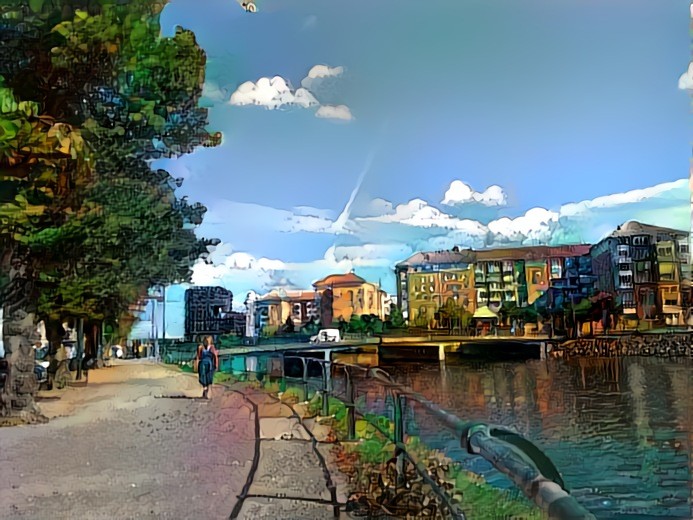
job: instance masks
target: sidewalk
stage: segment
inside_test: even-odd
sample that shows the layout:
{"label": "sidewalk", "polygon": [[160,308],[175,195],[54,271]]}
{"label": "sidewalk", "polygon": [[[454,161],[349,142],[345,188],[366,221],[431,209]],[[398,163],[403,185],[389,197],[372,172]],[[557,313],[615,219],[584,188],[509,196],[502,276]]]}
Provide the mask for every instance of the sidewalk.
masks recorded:
{"label": "sidewalk", "polygon": [[[50,419],[49,424],[0,428],[0,506],[3,518],[60,519],[198,518],[202,519],[229,518],[330,518],[345,497],[335,489],[322,457],[330,455],[292,415],[291,409],[265,393],[243,389],[244,394],[215,384],[210,401],[198,399],[202,392],[195,377],[145,360],[119,361],[116,366],[91,371],[87,387],[80,382],[65,390],[40,393],[39,406]],[[259,425],[261,440],[256,441],[256,429]]]}

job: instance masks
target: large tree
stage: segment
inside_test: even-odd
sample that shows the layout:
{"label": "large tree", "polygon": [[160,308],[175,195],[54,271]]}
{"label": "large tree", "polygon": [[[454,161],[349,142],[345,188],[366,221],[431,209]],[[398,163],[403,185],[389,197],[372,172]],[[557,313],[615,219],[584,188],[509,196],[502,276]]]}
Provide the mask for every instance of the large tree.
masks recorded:
{"label": "large tree", "polygon": [[[193,228],[201,222],[205,207],[176,198],[175,189],[180,183],[163,170],[151,171],[151,160],[190,153],[197,145],[211,146],[220,142],[220,134],[211,135],[206,131],[207,112],[198,106],[204,75],[205,58],[192,33],[178,28],[173,38],[160,38],[159,16],[163,1],[135,0],[125,3],[108,0],[70,1],[33,0],[29,2],[9,2],[1,7],[9,39],[0,48],[0,70],[19,99],[37,101],[36,110],[83,138],[87,152],[83,163],[70,156],[68,184],[63,198],[47,200],[45,214],[53,216],[33,223],[27,237],[33,248],[18,248],[14,219],[26,219],[31,208],[19,210],[3,224],[7,235],[5,254],[15,267],[5,269],[11,289],[21,281],[26,288],[20,301],[16,289],[5,298],[8,319],[26,324],[23,328],[6,323],[5,341],[28,344],[29,323],[36,323],[37,311],[50,322],[58,322],[68,315],[97,320],[116,317],[143,296],[150,286],[189,279],[191,264],[205,253],[210,241],[196,239]],[[36,179],[26,178],[28,191],[35,189]],[[22,202],[14,195],[12,205]],[[31,404],[16,403],[20,409]]]}

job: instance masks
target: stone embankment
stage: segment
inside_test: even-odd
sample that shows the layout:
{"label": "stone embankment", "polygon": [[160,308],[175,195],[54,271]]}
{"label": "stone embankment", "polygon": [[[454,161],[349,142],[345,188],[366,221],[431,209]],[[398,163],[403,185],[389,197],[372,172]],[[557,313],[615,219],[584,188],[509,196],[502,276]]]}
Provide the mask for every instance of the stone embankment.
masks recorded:
{"label": "stone embankment", "polygon": [[693,334],[682,334],[635,334],[616,337],[594,338],[582,338],[565,342],[554,349],[553,355],[557,357],[588,357],[653,356],[665,358],[682,357],[693,358]]}

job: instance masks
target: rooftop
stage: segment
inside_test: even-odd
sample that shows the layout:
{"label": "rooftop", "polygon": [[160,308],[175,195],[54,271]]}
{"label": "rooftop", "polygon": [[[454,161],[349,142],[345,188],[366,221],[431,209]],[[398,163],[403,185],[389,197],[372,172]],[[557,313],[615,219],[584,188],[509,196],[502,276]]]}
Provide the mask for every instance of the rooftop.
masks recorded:
{"label": "rooftop", "polygon": [[646,224],[636,221],[627,221],[610,234],[609,237],[620,237],[640,234],[651,235],[663,234],[688,236],[689,232],[676,229]]}
{"label": "rooftop", "polygon": [[396,267],[410,267],[427,264],[444,264],[448,265],[463,264],[468,264],[474,262],[474,252],[470,249],[464,249],[454,248],[451,250],[445,250],[429,252],[418,252],[402,262],[398,263]]}
{"label": "rooftop", "polygon": [[352,273],[340,274],[333,274],[315,282],[314,282],[313,286],[317,288],[321,287],[359,285],[366,283],[366,280],[351,272]]}
{"label": "rooftop", "polygon": [[475,251],[476,261],[485,260],[530,260],[537,259],[567,257],[582,256],[588,254],[591,246],[587,244],[580,244],[576,245],[546,246],[529,246],[509,248],[503,248],[487,249]]}

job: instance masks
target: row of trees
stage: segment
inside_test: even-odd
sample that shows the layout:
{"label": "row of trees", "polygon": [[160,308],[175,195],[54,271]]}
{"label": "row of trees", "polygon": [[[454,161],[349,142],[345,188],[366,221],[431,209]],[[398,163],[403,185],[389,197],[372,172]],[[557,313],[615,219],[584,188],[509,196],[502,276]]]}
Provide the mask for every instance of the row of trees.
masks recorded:
{"label": "row of trees", "polygon": [[166,170],[151,170],[152,160],[189,153],[199,146],[215,146],[222,136],[207,132],[207,110],[198,107],[204,76],[205,56],[191,32],[178,28],[173,38],[160,38],[159,16],[164,4],[161,0],[132,0],[124,3],[111,0],[9,0],[0,6],[0,242],[0,291],[4,313],[3,339],[11,370],[0,400],[0,412],[39,415],[34,400],[32,335],[39,321],[44,321],[53,352],[59,346],[64,333],[60,323],[71,317],[87,332],[87,350],[94,350],[94,339],[103,323],[116,324],[151,286],[189,280],[192,264],[216,242],[196,238],[194,230],[201,222],[206,208],[175,195],[182,180],[172,178]]}

